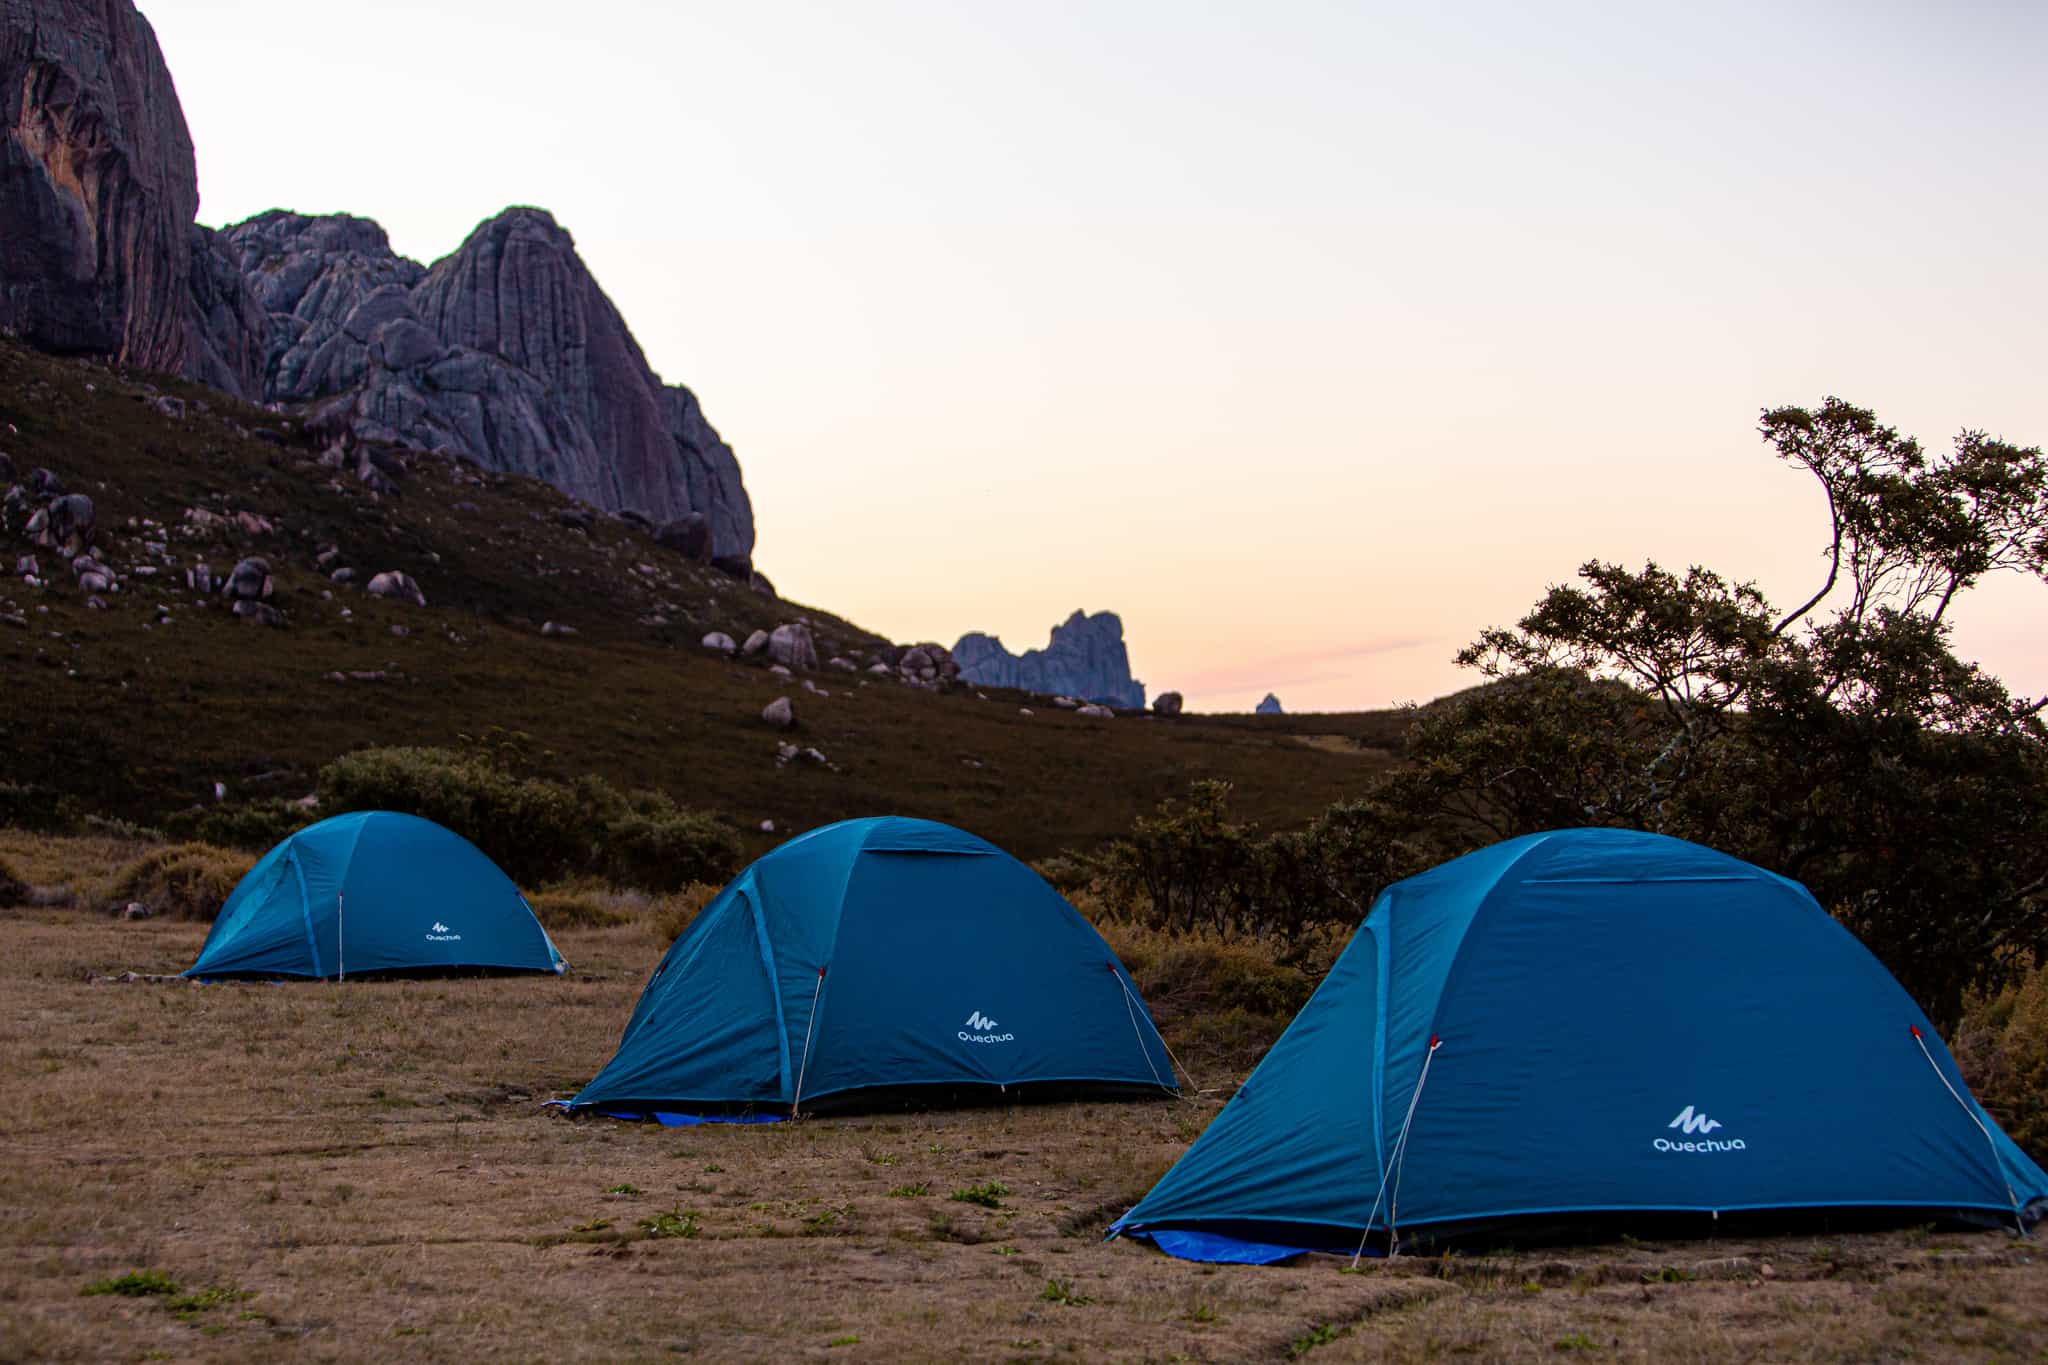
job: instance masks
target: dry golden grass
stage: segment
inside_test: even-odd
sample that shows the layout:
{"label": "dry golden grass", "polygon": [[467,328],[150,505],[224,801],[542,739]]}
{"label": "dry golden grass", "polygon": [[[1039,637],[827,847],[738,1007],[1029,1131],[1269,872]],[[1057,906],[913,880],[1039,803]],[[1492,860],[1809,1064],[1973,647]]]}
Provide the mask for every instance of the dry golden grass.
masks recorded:
{"label": "dry golden grass", "polygon": [[[113,985],[90,980],[125,969],[166,974],[189,964],[206,931],[194,922],[117,922],[80,910],[0,910],[0,1072],[9,1082],[0,1140],[0,1359],[641,1360],[662,1358],[995,1359],[1404,1359],[1711,1359],[2036,1358],[2048,1327],[2048,1264],[2008,1234],[1921,1234],[1618,1246],[1498,1257],[1408,1258],[1351,1275],[1334,1259],[1267,1269],[1197,1267],[1099,1236],[1105,1222],[1141,1195],[1215,1112],[1216,1101],[1002,1108],[682,1130],[552,1117],[539,1102],[569,1093],[605,1059],[660,946],[640,927],[564,931],[569,977],[321,985]],[[163,1297],[84,1296],[86,1286],[144,1269],[216,1296],[170,1308]],[[949,1192],[993,1180],[1009,1188],[994,1210],[948,1199]],[[638,1226],[667,1212],[688,1236],[650,1236]]]}

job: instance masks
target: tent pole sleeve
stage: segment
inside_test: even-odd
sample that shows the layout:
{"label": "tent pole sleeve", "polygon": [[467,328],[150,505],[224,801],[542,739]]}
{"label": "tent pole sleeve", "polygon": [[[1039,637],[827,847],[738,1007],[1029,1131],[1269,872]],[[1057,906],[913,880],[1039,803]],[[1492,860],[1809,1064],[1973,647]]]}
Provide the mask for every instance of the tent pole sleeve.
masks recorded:
{"label": "tent pole sleeve", "polygon": [[1944,1087],[1984,1137],[1991,1154],[1994,1177],[2005,1190],[2013,1211],[2020,1234],[2024,1237],[2026,1230],[2016,1194],[2005,1176],[2005,1167],[1999,1155],[1995,1140],[1972,1106],[1959,1094],[1935,1061],[1919,1028],[1915,1025],[1910,1027],[1911,1035]]}
{"label": "tent pole sleeve", "polygon": [[[1440,1037],[1432,1037],[1398,1137],[1393,1150],[1387,1172],[1383,1177],[1352,1262],[1354,1268],[1361,1257],[1374,1220],[1384,1199],[1389,1212],[1389,1256],[1397,1254],[1398,1238],[1396,1227],[1399,1176],[1404,1160],[1411,1125],[1435,1053],[1441,1045]],[[1389,1179],[1393,1182],[1392,1199],[1387,1199]]]}
{"label": "tent pole sleeve", "polygon": [[803,1052],[798,1074],[795,1093],[791,1108],[791,1118],[797,1117],[801,1099],[804,1077],[807,1071],[808,1056],[819,1002],[825,980],[826,970],[822,965],[818,970],[816,987],[807,1026]]}

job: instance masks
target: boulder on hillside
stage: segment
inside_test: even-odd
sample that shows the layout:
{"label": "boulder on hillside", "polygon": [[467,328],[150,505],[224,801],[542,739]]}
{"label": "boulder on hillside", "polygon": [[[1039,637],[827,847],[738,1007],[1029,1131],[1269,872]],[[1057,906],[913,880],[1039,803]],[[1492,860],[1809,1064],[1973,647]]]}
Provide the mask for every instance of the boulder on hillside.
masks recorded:
{"label": "boulder on hillside", "polygon": [[770,656],[778,663],[798,671],[815,671],[820,663],[810,630],[803,624],[793,623],[780,625],[771,633],[767,647]]}
{"label": "boulder on hillside", "polygon": [[1182,694],[1176,691],[1167,691],[1159,694],[1153,701],[1153,710],[1157,715],[1167,718],[1178,717],[1182,712],[1184,700]]}
{"label": "boulder on hillside", "polygon": [[282,627],[286,621],[283,614],[274,607],[265,602],[257,600],[236,600],[232,607],[232,613],[246,624],[259,626]]}
{"label": "boulder on hillside", "polygon": [[730,655],[734,654],[738,648],[732,637],[722,632],[713,631],[703,636],[700,644],[704,648]]}
{"label": "boulder on hillside", "polygon": [[239,561],[221,586],[222,593],[231,602],[265,600],[273,594],[273,583],[267,559],[259,557],[251,557]]}
{"label": "boulder on hillside", "polygon": [[771,638],[769,632],[757,629],[750,634],[742,646],[740,652],[743,656],[752,657],[759,654],[768,647]]}
{"label": "boulder on hillside", "polygon": [[1273,693],[1268,693],[1255,708],[1255,714],[1262,715],[1279,715],[1284,713],[1280,700]]}
{"label": "boulder on hillside", "polygon": [[427,601],[421,588],[415,580],[403,572],[393,570],[382,572],[372,577],[367,586],[367,590],[371,595],[394,600],[406,601],[416,606],[426,607]]}
{"label": "boulder on hillside", "polygon": [[787,729],[793,727],[796,719],[793,703],[786,695],[774,699],[763,708],[761,715],[763,721],[778,729]]}
{"label": "boulder on hillside", "polygon": [[1076,714],[1093,718],[1113,718],[1115,713],[1109,708],[1092,703],[1078,707]]}
{"label": "boulder on hillside", "polygon": [[81,494],[65,494],[53,498],[47,507],[38,510],[28,521],[27,532],[33,543],[54,549],[65,558],[75,557],[94,542],[97,530],[96,511],[91,498]]}

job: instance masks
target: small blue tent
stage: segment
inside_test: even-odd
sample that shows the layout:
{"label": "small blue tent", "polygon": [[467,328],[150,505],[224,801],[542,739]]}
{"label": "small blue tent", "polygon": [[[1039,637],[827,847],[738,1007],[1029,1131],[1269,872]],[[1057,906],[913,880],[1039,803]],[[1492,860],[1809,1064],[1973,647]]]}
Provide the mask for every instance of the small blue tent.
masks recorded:
{"label": "small blue tent", "polygon": [[1582,829],[1527,836],[1488,848],[1387,888],[1309,1003],[1178,1164],[1112,1228],[1194,1260],[1271,1261],[1308,1249],[1349,1250],[1415,1231],[1446,1233],[1504,1220],[1589,1223],[1618,1217],[1698,1219],[1789,1210],[1905,1211],[2024,1224],[2042,1212],[2048,1180],[1977,1104],[1927,1019],[1878,961],[1794,882],[1684,840],[1621,830]]}
{"label": "small blue tent", "polygon": [[231,976],[346,977],[369,973],[426,972],[471,969],[562,973],[566,965],[517,888],[487,856],[457,834],[422,818],[388,812],[356,812],[317,822],[279,843],[242,879],[219,913],[199,957],[185,976],[211,978]]}
{"label": "small blue tent", "polygon": [[967,1093],[1174,1091],[1173,1065],[1126,970],[1093,928],[1058,893],[1021,862],[972,834],[921,819],[877,818],[836,823],[792,839],[750,866],[700,913],[659,964],[640,998],[614,1056],[567,1108],[678,1123],[763,1109],[779,1114],[867,1102],[913,1087],[953,1087]]}

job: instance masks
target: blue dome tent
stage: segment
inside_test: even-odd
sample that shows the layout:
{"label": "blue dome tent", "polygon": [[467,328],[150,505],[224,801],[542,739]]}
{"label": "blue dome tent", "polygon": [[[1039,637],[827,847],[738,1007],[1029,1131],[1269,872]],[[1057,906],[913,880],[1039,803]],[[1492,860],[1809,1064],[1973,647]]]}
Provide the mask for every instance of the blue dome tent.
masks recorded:
{"label": "blue dome tent", "polygon": [[1878,961],[1797,883],[1684,840],[1622,830],[1584,829],[1533,835],[1489,847],[1386,889],[1309,1003],[1182,1159],[1112,1229],[1192,1260],[1270,1262],[1302,1251],[1391,1246],[1412,1232],[1443,1236],[1490,1225],[1653,1220],[1704,1229],[1725,1216],[1782,1220],[1791,1211],[2029,1223],[2048,1209],[2048,1180],[1975,1101],[1928,1020]]}
{"label": "blue dome tent", "polygon": [[614,1057],[566,1108],[681,1124],[709,1117],[763,1119],[909,1094],[930,1098],[948,1088],[978,1098],[1019,1092],[1171,1094],[1176,1088],[1171,1060],[1128,974],[1100,936],[1058,893],[1016,858],[964,831],[922,820],[881,818],[840,822],[792,839],[750,866],[699,914],[658,965],[633,1012]]}
{"label": "blue dome tent", "polygon": [[359,975],[473,970],[562,973],[566,965],[517,888],[489,858],[462,837],[432,822],[408,815],[374,811],[344,814],[311,825],[278,844],[243,878],[222,908],[188,977],[266,976],[344,978]]}

